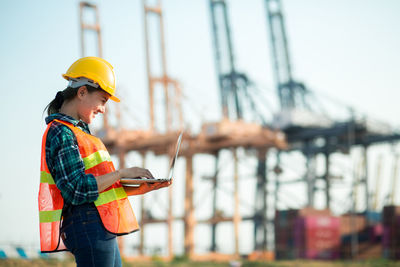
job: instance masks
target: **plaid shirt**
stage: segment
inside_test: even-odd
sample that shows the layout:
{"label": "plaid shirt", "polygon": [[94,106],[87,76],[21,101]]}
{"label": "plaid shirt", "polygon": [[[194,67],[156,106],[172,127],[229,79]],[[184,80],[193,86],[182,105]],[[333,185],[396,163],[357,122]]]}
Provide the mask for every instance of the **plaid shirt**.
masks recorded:
{"label": "plaid shirt", "polygon": [[[85,203],[93,202],[97,199],[99,194],[96,180],[92,174],[85,174],[85,167],[78,148],[77,140],[71,129],[64,125],[58,122],[53,122],[48,132],[45,147],[46,161],[51,174],[66,204],[79,205]],[[85,132],[91,134],[87,124],[64,114],[56,113],[45,118],[47,124],[56,119],[71,123]]]}

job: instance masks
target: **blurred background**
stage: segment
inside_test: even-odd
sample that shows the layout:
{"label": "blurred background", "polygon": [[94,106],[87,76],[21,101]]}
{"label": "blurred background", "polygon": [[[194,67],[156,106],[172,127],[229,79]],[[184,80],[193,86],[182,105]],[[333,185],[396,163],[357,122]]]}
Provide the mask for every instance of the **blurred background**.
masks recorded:
{"label": "blurred background", "polygon": [[[116,166],[145,166],[158,176],[167,176],[172,151],[179,132],[184,131],[182,150],[176,166],[173,187],[130,199],[143,230],[119,239],[122,253],[126,259],[159,256],[168,259],[184,255],[192,259],[216,259],[235,260],[241,258],[264,260],[304,258],[309,259],[336,259],[383,258],[396,259],[400,258],[398,193],[399,135],[398,108],[400,73],[398,66],[400,55],[394,51],[400,46],[399,2],[395,0],[316,1],[272,0],[247,1],[231,0],[98,1],[2,0],[0,4],[0,26],[1,90],[5,97],[0,109],[4,117],[1,140],[3,177],[0,181],[0,258],[20,257],[34,258],[47,256],[39,254],[38,199],[41,139],[46,126],[44,108],[67,83],[61,76],[76,59],[83,56],[102,56],[114,66],[117,79],[117,94],[122,100],[120,104],[108,103],[107,113],[91,125],[92,132],[102,138],[111,153]],[[48,257],[68,257],[61,252]]]}

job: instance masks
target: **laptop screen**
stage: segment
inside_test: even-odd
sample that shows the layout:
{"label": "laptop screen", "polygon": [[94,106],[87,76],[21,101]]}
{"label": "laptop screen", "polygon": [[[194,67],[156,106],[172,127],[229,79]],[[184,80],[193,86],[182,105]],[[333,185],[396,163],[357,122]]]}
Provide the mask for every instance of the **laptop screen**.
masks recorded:
{"label": "laptop screen", "polygon": [[168,179],[172,179],[173,175],[174,166],[176,161],[177,161],[179,150],[182,138],[183,132],[181,132],[179,136],[176,144],[175,153],[174,157],[171,159],[170,172],[168,178]]}

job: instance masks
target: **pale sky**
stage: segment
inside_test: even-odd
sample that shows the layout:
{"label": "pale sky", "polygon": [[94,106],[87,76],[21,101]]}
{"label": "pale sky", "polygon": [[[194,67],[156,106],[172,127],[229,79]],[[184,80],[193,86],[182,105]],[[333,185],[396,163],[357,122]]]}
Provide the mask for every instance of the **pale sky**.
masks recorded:
{"label": "pale sky", "polygon": [[[40,153],[41,138],[45,125],[42,111],[57,93],[68,85],[61,75],[80,55],[80,42],[78,12],[78,1],[62,0],[57,1],[47,0],[2,0],[0,4],[0,63],[1,90],[4,100],[0,110],[4,114],[0,145],[4,152],[0,155],[3,177],[0,181],[0,210],[3,214],[0,223],[0,244],[11,242],[15,243],[38,244],[38,223],[37,196],[39,183]],[[398,129],[400,69],[400,55],[397,51],[400,46],[400,2],[396,0],[341,0],[329,1],[307,0],[282,0],[295,79],[303,82],[326,102],[342,103],[331,109],[333,118],[344,105],[355,107],[356,112],[388,123]],[[216,79],[208,0],[181,1],[175,0],[163,0],[168,71],[170,75],[180,81],[186,98],[184,102],[185,118],[195,132],[199,129],[201,121],[214,121],[220,119],[219,94]],[[126,128],[145,128],[148,124],[147,85],[141,0],[93,1],[99,6],[103,38],[103,57],[114,65],[117,77],[118,94],[122,100],[123,124]],[[237,67],[258,85],[264,91],[270,107],[266,109],[278,110],[274,95],[268,30],[264,0],[239,1],[229,0],[228,5]],[[205,158],[206,165],[195,168],[195,179],[212,172],[214,167],[212,160]],[[183,192],[183,182],[173,190]],[[132,156],[130,163],[140,165],[136,158]],[[178,167],[184,168],[183,161]]]}

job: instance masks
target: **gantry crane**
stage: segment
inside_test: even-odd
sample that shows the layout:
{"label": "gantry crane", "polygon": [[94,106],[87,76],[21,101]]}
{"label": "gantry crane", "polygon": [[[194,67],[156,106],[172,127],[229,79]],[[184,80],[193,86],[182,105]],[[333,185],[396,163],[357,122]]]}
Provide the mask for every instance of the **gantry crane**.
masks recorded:
{"label": "gantry crane", "polygon": [[[271,54],[276,87],[277,93],[279,97],[281,109],[275,117],[275,121],[286,134],[289,143],[300,143],[299,146],[291,148],[293,150],[300,150],[307,159],[307,170],[304,177],[307,184],[308,206],[314,206],[314,196],[316,175],[314,162],[317,154],[320,153],[324,155],[326,159],[324,179],[326,184],[325,190],[326,198],[326,205],[329,209],[331,200],[330,191],[330,154],[336,151],[349,151],[352,146],[360,145],[366,150],[370,144],[397,140],[400,136],[395,133],[374,127],[367,121],[356,121],[353,113],[348,121],[340,122],[334,121],[315,112],[309,102],[309,97],[311,93],[303,83],[299,82],[293,78],[292,67],[281,0],[265,0],[267,18],[267,22],[269,26],[269,42],[271,46]],[[364,176],[361,180],[365,187],[364,188],[366,200],[366,209],[370,210],[368,182],[368,172],[366,163],[364,172]],[[366,151],[364,152],[365,162],[367,159]],[[307,119],[298,119],[302,117]]]}
{"label": "gantry crane", "polygon": [[[183,129],[183,116],[181,102],[182,96],[181,87],[178,81],[169,77],[167,70],[167,63],[165,49],[163,13],[162,12],[161,0],[151,1],[143,0],[144,14],[145,43],[146,45],[146,61],[149,91],[150,115],[150,131],[158,131],[162,130],[168,132],[172,131],[174,129]],[[154,62],[154,55],[158,54],[156,51],[152,51],[150,44],[150,33],[158,33],[158,43],[159,61]],[[156,117],[155,106],[159,104],[165,107],[163,114],[165,114],[166,118]],[[155,95],[157,89],[163,92],[163,103],[155,103]],[[157,29],[149,29],[149,23],[152,19],[156,20]],[[156,73],[156,69],[153,65],[157,65],[161,66],[161,73]],[[156,129],[157,121],[159,125],[163,125],[163,129]]]}
{"label": "gantry crane", "polygon": [[223,117],[235,120],[236,119],[243,119],[243,103],[244,99],[239,96],[247,89],[248,83],[248,78],[244,73],[238,72],[235,64],[234,51],[231,36],[230,24],[225,0],[210,0],[210,4],[213,38],[214,42],[215,62],[218,78]]}
{"label": "gantry crane", "polygon": [[292,68],[289,51],[284,19],[282,11],[282,5],[280,0],[266,0],[266,6],[270,37],[270,41],[272,52],[272,56],[277,94],[279,97],[280,105],[282,110],[291,110],[300,107],[309,108],[306,102],[306,98],[305,97],[307,90],[304,84],[295,80],[293,77]]}
{"label": "gantry crane", "polygon": [[[245,73],[238,71],[235,62],[234,50],[233,46],[231,29],[229,20],[227,4],[226,0],[210,0],[211,19],[215,62],[220,92],[221,103],[223,119],[232,121],[245,119],[245,109],[247,101],[254,108],[252,100],[248,93],[248,89],[253,85]],[[257,149],[258,162],[257,173],[257,182],[255,202],[254,229],[254,250],[267,250],[267,223],[266,219],[267,201],[267,192],[266,188],[267,176],[266,165],[267,155],[267,147]],[[217,169],[216,174],[213,178],[214,195],[213,210],[214,217],[216,214],[216,198],[218,182]],[[212,238],[211,251],[217,251],[216,238],[216,229],[217,223],[212,223]],[[234,224],[235,232],[238,232],[238,201],[235,194],[235,209]],[[235,170],[234,177],[234,184],[235,192],[237,192],[237,173]],[[235,242],[235,250],[238,255],[238,241],[236,237]],[[237,157],[235,151],[233,151],[233,158],[235,166]],[[216,166],[218,166],[218,151],[216,157]]]}
{"label": "gantry crane", "polygon": [[[343,153],[349,153],[354,146],[360,146],[364,149],[362,155],[364,163],[362,167],[361,175],[355,185],[364,184],[365,208],[366,212],[371,211],[370,197],[367,149],[373,144],[385,142],[392,142],[400,139],[400,135],[392,131],[387,131],[382,127],[376,126],[365,120],[356,120],[353,111],[349,120],[342,122],[332,120],[317,113],[308,102],[311,93],[304,84],[297,81],[293,78],[292,67],[289,51],[281,0],[265,0],[267,19],[269,30],[272,62],[276,88],[280,103],[280,111],[275,117],[275,125],[285,131],[289,145],[289,150],[299,150],[306,158],[306,172],[302,180],[307,183],[307,206],[314,207],[315,182],[320,177],[325,181],[326,208],[330,209],[331,199],[331,193],[330,154],[336,152]],[[325,174],[321,177],[316,176],[315,159],[317,154],[323,154],[325,158]],[[279,191],[279,182],[276,190]]]}

